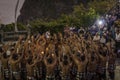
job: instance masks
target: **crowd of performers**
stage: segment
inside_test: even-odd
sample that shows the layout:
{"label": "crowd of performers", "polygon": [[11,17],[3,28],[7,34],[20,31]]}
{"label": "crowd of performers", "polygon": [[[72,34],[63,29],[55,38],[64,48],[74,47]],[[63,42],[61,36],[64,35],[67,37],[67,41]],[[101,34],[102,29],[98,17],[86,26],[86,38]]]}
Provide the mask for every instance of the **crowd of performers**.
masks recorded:
{"label": "crowd of performers", "polygon": [[91,37],[89,34],[86,40],[85,37],[81,35],[71,34],[72,35],[66,37],[60,33],[57,34],[54,34],[48,38],[47,39],[45,35],[39,35],[35,37],[33,36],[28,36],[28,38],[27,39],[23,41],[23,37],[20,37],[16,44],[12,45],[10,45],[11,43],[4,45],[0,48],[0,57],[1,65],[0,80],[106,80],[106,72],[108,73],[110,80],[114,80],[115,72],[115,64],[116,56],[114,44],[114,42],[111,37],[106,44],[102,44],[98,41],[93,41],[92,35]]}

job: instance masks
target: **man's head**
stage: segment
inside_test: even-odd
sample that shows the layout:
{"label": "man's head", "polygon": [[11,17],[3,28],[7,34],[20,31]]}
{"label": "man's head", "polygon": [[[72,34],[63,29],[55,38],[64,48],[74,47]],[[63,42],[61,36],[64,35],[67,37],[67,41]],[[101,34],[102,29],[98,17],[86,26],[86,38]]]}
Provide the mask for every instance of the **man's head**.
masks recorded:
{"label": "man's head", "polygon": [[32,64],[32,58],[30,58],[27,60],[28,64]]}
{"label": "man's head", "polygon": [[14,60],[17,60],[18,58],[18,54],[15,54],[15,52],[12,56],[13,61]]}
{"label": "man's head", "polygon": [[7,52],[3,53],[3,57],[6,58],[8,57],[6,53]]}
{"label": "man's head", "polygon": [[48,63],[51,64],[52,64],[53,61],[51,57],[50,56],[47,60]]}
{"label": "man's head", "polygon": [[66,56],[65,54],[63,57],[64,60],[67,60],[68,58],[67,54]]}
{"label": "man's head", "polygon": [[85,55],[81,55],[81,61],[84,61],[85,59]]}
{"label": "man's head", "polygon": [[3,50],[1,46],[0,49],[0,53],[3,53]]}

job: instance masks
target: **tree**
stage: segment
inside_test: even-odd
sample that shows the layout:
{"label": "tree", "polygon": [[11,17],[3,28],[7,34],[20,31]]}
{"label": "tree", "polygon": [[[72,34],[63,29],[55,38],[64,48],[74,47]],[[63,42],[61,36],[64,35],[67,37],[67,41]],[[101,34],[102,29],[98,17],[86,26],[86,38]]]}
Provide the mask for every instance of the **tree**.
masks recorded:
{"label": "tree", "polygon": [[103,1],[99,0],[95,0],[93,1],[88,3],[88,7],[90,7],[94,9],[95,9],[95,10],[99,15],[103,15],[107,12],[116,4],[116,0],[101,0]]}
{"label": "tree", "polygon": [[98,15],[95,10],[96,9],[90,8],[92,7],[88,8],[84,7],[84,6],[85,5],[81,4],[76,6],[75,5],[74,10],[72,14],[73,15],[77,18],[80,24],[80,25],[85,27],[86,26],[87,27],[93,24],[93,23],[96,19]]}

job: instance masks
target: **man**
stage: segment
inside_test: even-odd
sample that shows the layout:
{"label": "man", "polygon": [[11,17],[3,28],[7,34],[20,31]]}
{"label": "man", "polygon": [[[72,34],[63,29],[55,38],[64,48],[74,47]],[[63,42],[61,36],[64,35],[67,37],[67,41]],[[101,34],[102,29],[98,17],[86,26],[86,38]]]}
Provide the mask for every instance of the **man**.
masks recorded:
{"label": "man", "polygon": [[105,44],[106,42],[106,37],[107,36],[103,35],[102,36],[100,39],[100,43]]}
{"label": "man", "polygon": [[0,58],[1,59],[2,67],[2,76],[3,80],[10,80],[10,74],[9,63],[8,65],[9,58],[6,53],[3,53]]}
{"label": "man", "polygon": [[36,63],[38,64],[36,64],[38,69],[37,74],[38,80],[45,80],[45,65],[43,59],[42,61],[44,54],[43,50],[40,55],[40,60]]}
{"label": "man", "polygon": [[46,49],[46,52],[44,57],[44,61],[46,68],[46,80],[55,80],[55,75],[54,71],[57,63],[57,58],[55,54],[55,47],[51,42]]}
{"label": "man", "polygon": [[[118,50],[120,50],[120,30],[117,30],[115,39],[116,41],[116,52],[118,53]],[[117,53],[118,57],[120,57],[120,54],[118,54]]]}
{"label": "man", "polygon": [[27,80],[35,80],[36,78],[36,76],[34,74],[34,66],[35,68],[37,61],[38,63],[39,56],[39,54],[36,59],[35,56],[32,58],[28,58],[26,66],[27,70]]}
{"label": "man", "polygon": [[13,52],[9,60],[9,61],[11,68],[12,80],[21,80],[20,73],[20,67],[19,66],[21,61],[23,57],[23,52],[20,57],[18,54],[14,53]]}
{"label": "man", "polygon": [[99,61],[97,66],[97,70],[95,71],[97,71],[97,75],[99,79],[100,80],[106,80],[106,69],[107,55],[108,54],[107,47],[106,46],[100,45],[98,52],[100,53],[98,53],[99,57]]}
{"label": "man", "polygon": [[44,80],[45,78],[45,68],[44,61],[42,60],[44,56],[45,52],[45,44],[44,46],[39,43],[39,45],[37,42],[36,46],[37,50],[37,54],[41,55],[40,56],[40,59],[39,60],[36,64],[36,68],[37,72],[36,72],[38,80],[41,79],[39,80]]}
{"label": "man", "polygon": [[70,50],[69,46],[66,45],[68,44],[63,43],[62,47],[59,53],[59,63],[61,70],[61,74],[62,80],[70,80],[70,71],[72,64],[70,61],[70,57],[69,54],[71,54],[71,50]]}
{"label": "man", "polygon": [[116,56],[113,50],[113,48],[109,53],[108,68],[109,78],[112,80],[114,80],[115,76],[115,66]]}
{"label": "man", "polygon": [[93,38],[93,41],[98,42],[99,42],[100,38],[100,36],[97,32],[96,34]]}
{"label": "man", "polygon": [[87,67],[87,80],[97,80],[95,79],[96,73],[96,69],[97,65],[98,57],[95,51],[93,50],[87,55],[89,55]]}
{"label": "man", "polygon": [[74,54],[71,54],[73,60],[77,66],[77,70],[78,68],[77,73],[76,80],[85,80],[85,78],[86,66],[88,61],[86,53],[86,51],[82,52],[84,51],[78,51],[80,50],[76,48],[78,47],[74,47],[77,49],[74,49],[73,53],[74,51]]}

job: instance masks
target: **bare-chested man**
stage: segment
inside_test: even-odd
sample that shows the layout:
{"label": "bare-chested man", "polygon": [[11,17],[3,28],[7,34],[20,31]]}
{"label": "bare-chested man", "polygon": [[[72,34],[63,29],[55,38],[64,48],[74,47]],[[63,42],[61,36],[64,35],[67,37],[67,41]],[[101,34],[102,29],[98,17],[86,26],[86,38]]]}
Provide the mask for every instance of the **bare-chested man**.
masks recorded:
{"label": "bare-chested man", "polygon": [[99,48],[99,54],[98,52],[99,57],[99,61],[97,67],[97,73],[99,80],[106,80],[106,66],[107,58],[108,50],[106,46],[104,46],[101,44]]}
{"label": "bare-chested man", "polygon": [[27,80],[35,80],[36,78],[34,74],[34,67],[35,67],[37,62],[38,62],[39,57],[38,55],[36,59],[33,55],[33,58],[30,58],[30,56],[27,60],[26,69],[27,67]]}
{"label": "bare-chested man", "polygon": [[[40,58],[39,61],[37,62],[37,70],[36,71],[37,71],[37,77],[38,79],[43,80],[45,79],[45,65],[44,64],[43,58],[45,53],[45,44],[46,44],[45,41],[43,42],[43,40],[39,40],[39,41],[37,40],[36,48],[37,48],[37,54],[40,54]],[[44,37],[40,37],[40,38],[44,38]],[[43,43],[42,42],[43,42]]]}
{"label": "bare-chested man", "polygon": [[48,47],[46,48],[46,52],[44,57],[44,61],[46,68],[46,80],[55,80],[55,75],[54,71],[57,63],[57,58],[55,54],[55,45],[51,43],[50,43]]}
{"label": "bare-chested man", "polygon": [[1,57],[2,69],[2,76],[3,80],[10,80],[10,76],[9,63],[8,65],[9,58],[6,53],[5,51],[1,56],[0,59]]}
{"label": "bare-chested man", "polygon": [[71,54],[71,52],[70,47],[66,44],[64,43],[66,42],[64,42],[59,53],[59,62],[61,69],[61,74],[62,80],[70,80],[70,69],[72,65],[72,63],[71,63],[69,54]]}
{"label": "bare-chested man", "polygon": [[95,51],[91,51],[88,55],[89,55],[87,67],[87,80],[97,80],[95,78],[96,74],[96,70],[97,64],[98,56],[97,56]]}
{"label": "bare-chested man", "polygon": [[116,56],[114,52],[114,49],[111,49],[111,52],[110,50],[109,54],[108,67],[109,78],[112,80],[114,80],[115,76],[115,66]]}
{"label": "bare-chested man", "polygon": [[88,52],[84,51],[86,52],[80,51],[79,52],[79,48],[78,50],[76,46],[75,48],[77,49],[74,49],[74,54],[71,54],[72,57],[77,66],[77,73],[76,80],[85,80],[85,78],[86,66],[88,61],[86,53]]}
{"label": "bare-chested man", "polygon": [[21,61],[23,57],[23,53],[20,57],[18,54],[14,53],[13,52],[9,60],[10,62],[11,71],[12,75],[12,80],[21,80],[20,73],[20,61]]}

